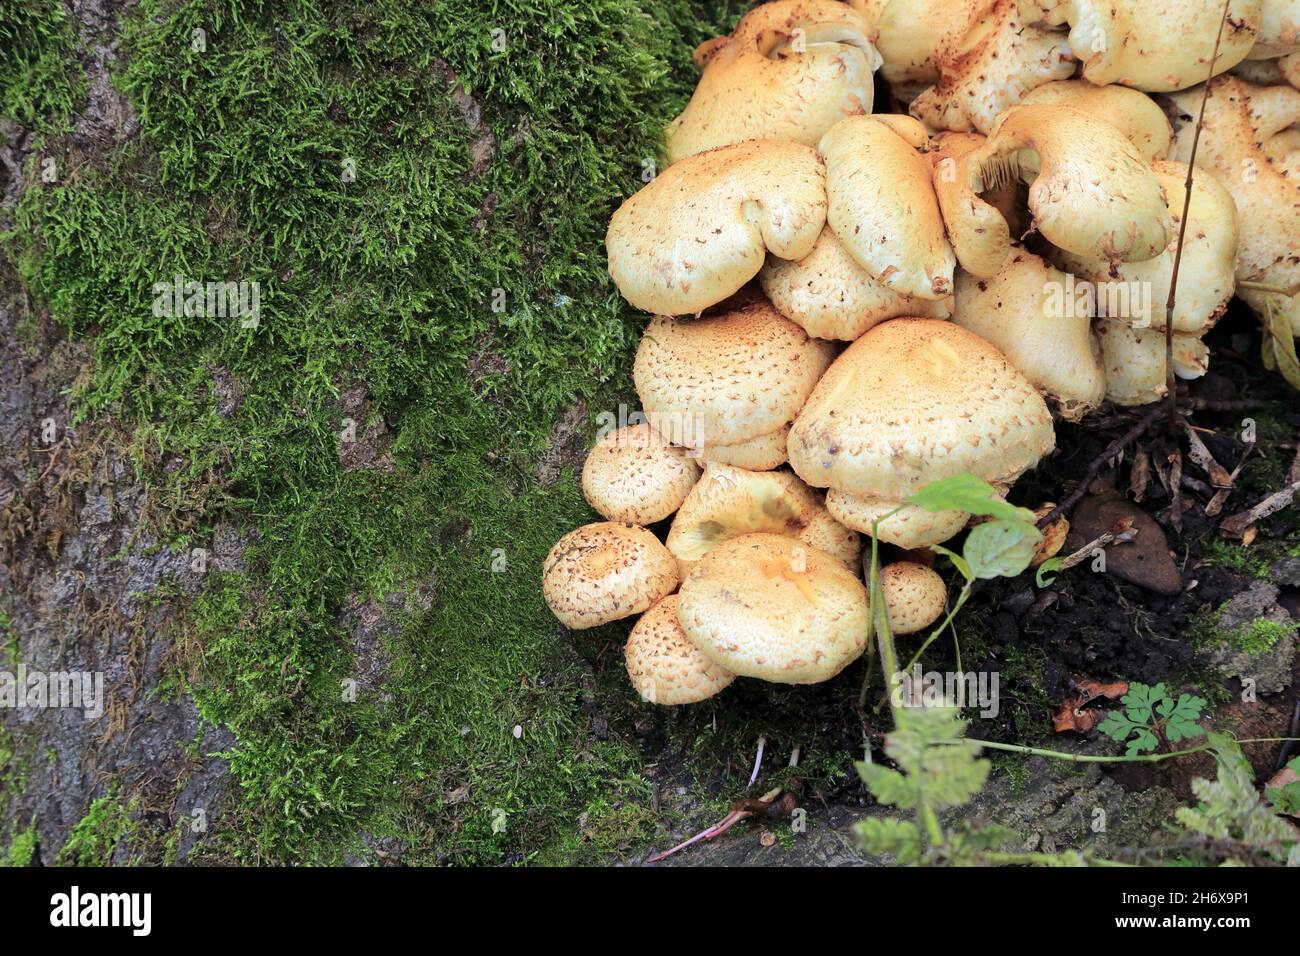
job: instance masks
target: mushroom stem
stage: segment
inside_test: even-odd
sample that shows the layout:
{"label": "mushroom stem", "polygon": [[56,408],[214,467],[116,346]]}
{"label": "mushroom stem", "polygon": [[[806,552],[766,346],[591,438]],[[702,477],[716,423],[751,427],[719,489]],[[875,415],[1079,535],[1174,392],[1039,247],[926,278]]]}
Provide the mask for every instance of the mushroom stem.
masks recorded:
{"label": "mushroom stem", "polygon": [[762,763],[766,742],[766,736],[760,736],[758,740],[757,751],[753,768],[748,782],[747,787],[752,787],[758,778]]}
{"label": "mushroom stem", "polygon": [[1205,111],[1209,98],[1224,29],[1227,22],[1232,0],[1225,0],[1223,11],[1211,58],[1200,110],[1193,138],[1185,186],[1184,202],[1166,306],[1165,345],[1166,397],[1170,428],[1176,431],[1179,421],[1175,376],[1174,355],[1174,316],[1177,288],[1185,237],[1188,223],[1197,151],[1204,120]]}

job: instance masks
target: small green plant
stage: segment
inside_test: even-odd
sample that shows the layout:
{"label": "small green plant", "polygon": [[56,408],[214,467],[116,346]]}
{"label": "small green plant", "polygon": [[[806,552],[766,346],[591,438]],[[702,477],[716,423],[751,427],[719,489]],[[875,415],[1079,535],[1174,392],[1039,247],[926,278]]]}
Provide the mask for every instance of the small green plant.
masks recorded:
{"label": "small green plant", "polygon": [[1163,683],[1150,686],[1135,681],[1121,700],[1124,709],[1110,712],[1098,726],[1100,731],[1120,743],[1127,741],[1126,754],[1131,756],[1160,750],[1170,752],[1173,743],[1203,735],[1205,731],[1199,723],[1207,701],[1194,695],[1180,694],[1176,699],[1168,694]]}
{"label": "small green plant", "polygon": [[[1300,780],[1296,780],[1279,787],[1268,787],[1265,791],[1265,795],[1274,808],[1280,813],[1292,816],[1300,817]],[[1291,772],[1300,775],[1300,756],[1291,760],[1286,766]]]}

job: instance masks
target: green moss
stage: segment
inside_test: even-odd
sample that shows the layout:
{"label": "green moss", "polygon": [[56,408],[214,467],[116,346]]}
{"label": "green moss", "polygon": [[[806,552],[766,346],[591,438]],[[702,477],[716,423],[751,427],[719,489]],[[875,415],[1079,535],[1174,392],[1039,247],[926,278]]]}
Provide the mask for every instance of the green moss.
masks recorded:
{"label": "green moss", "polygon": [[35,853],[38,837],[34,824],[22,830],[17,830],[11,834],[8,846],[0,860],[0,866],[17,867],[28,866],[32,861]]}
{"label": "green moss", "polygon": [[74,27],[59,0],[0,0],[0,117],[13,119],[30,129],[57,131],[66,129],[69,117],[84,93],[84,81],[72,56],[75,39]]}
{"label": "green moss", "polygon": [[86,866],[105,866],[112,862],[114,852],[118,846],[129,839],[138,826],[137,822],[131,818],[129,809],[115,794],[111,793],[94,801],[81,820],[74,825],[65,844],[58,854],[59,865]]}

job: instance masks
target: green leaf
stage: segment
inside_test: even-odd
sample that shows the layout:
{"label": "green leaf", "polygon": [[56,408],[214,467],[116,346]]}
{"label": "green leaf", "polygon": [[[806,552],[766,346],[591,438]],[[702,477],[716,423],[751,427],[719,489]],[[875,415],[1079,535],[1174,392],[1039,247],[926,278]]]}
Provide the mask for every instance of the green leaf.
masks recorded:
{"label": "green leaf", "polygon": [[863,849],[871,853],[893,855],[899,865],[912,865],[921,858],[922,844],[920,831],[914,823],[893,818],[872,817],[857,823],[856,832]]}
{"label": "green leaf", "polygon": [[1013,577],[1023,572],[1033,559],[1036,545],[1041,541],[1042,535],[1031,523],[1022,521],[995,520],[977,525],[968,535],[963,553],[975,577],[985,579],[1000,577]]}
{"label": "green leaf", "polygon": [[919,797],[919,789],[914,781],[895,770],[873,763],[860,762],[855,765],[861,778],[878,802],[908,809],[915,806]]}
{"label": "green leaf", "polygon": [[1166,717],[1165,732],[1168,739],[1172,742],[1196,737],[1203,734],[1204,730],[1198,722],[1202,714],[1206,701],[1198,696],[1182,694],[1175,703],[1165,698],[1158,706],[1158,712]]}
{"label": "green leaf", "polygon": [[988,516],[1011,521],[1026,521],[1032,524],[1035,519],[1033,512],[1011,505],[1001,498],[993,487],[972,474],[964,473],[933,482],[907,499],[909,503],[931,512],[950,510],[964,511],[973,515]]}
{"label": "green leaf", "polygon": [[[1051,585],[1056,579],[1054,572],[1059,571],[1064,563],[1064,559],[1060,557],[1052,557],[1042,563],[1038,568],[1036,572],[1035,579],[1036,586],[1040,588],[1045,588]],[[1049,574],[1054,574],[1051,578],[1045,576]]]}
{"label": "green leaf", "polygon": [[1138,727],[1132,740],[1130,740],[1126,748],[1126,754],[1132,756],[1155,751],[1158,745],[1158,739],[1147,727]]}
{"label": "green leaf", "polygon": [[1140,725],[1135,723],[1119,711],[1110,711],[1096,728],[1102,733],[1118,742],[1124,742]]}

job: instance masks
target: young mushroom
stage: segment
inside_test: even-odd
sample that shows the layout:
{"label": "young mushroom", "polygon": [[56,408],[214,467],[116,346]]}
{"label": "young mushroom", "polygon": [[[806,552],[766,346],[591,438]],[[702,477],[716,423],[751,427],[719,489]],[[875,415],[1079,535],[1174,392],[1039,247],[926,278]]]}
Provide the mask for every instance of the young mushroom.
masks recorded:
{"label": "young mushroom", "polygon": [[[1122,320],[1098,319],[1094,325],[1102,353],[1102,361],[1106,376],[1106,398],[1120,405],[1131,406],[1150,404],[1167,395],[1165,332],[1158,330],[1137,328]],[[1181,379],[1195,379],[1204,374],[1208,367],[1208,350],[1198,335],[1174,333],[1173,340],[1175,374]]]}
{"label": "young mushroom", "polygon": [[943,580],[935,571],[921,564],[905,561],[898,561],[885,565],[880,572],[880,585],[891,631],[896,636],[904,636],[919,632],[933,624],[944,611],[947,601],[947,587]]}
{"label": "young mushroom", "polygon": [[[1173,324],[1176,333],[1202,333],[1208,330],[1226,310],[1234,291],[1237,249],[1239,237],[1236,206],[1230,193],[1215,175],[1194,176],[1188,224],[1183,240]],[[1099,258],[1054,251],[1053,260],[1061,269],[1089,282],[1095,290],[1097,315],[1126,320],[1141,327],[1165,328],[1166,305],[1179,243],[1179,228],[1186,198],[1187,166],[1181,162],[1163,161],[1151,166],[1166,195],[1173,228],[1169,245],[1159,256],[1145,261],[1114,264]]]}
{"label": "young mushroom", "polygon": [[976,131],[990,133],[997,117],[1039,85],[1072,77],[1078,64],[1063,33],[1048,29],[1039,19],[1037,5],[1019,0],[996,0],[985,7],[968,29],[945,48],[939,62],[940,81],[913,100],[909,111],[933,130]]}
{"label": "young mushroom", "polygon": [[668,168],[619,207],[612,217],[606,237],[609,272],[620,292],[635,308],[663,315],[694,315],[734,294],[760,271],[769,251],[784,259],[800,259],[810,253],[825,222],[826,206],[824,167],[815,150],[796,142],[756,139],[692,156]]}
{"label": "young mushroom", "polygon": [[735,675],[712,661],[698,650],[681,627],[677,614],[678,595],[672,594],[662,599],[644,613],[631,630],[624,648],[625,666],[633,687],[642,698],[650,703],[669,706],[696,703],[714,696],[733,683]]}
{"label": "young mushroom", "polygon": [[833,358],[833,344],[810,338],[804,330],[781,315],[766,300],[756,299],[728,312],[712,317],[686,321],[659,316],[647,325],[636,354],[632,376],[646,416],[658,432],[676,444],[702,450],[716,445],[733,447],[784,431]]}
{"label": "young mushroom", "polygon": [[676,559],[652,533],[636,525],[611,522],[599,522],[580,527],[563,536],[549,552],[543,564],[543,595],[547,604],[562,624],[572,629],[586,629],[640,613],[676,589],[679,579]]}
{"label": "young mushroom", "polygon": [[668,129],[668,154],[670,163],[714,148],[752,139],[790,140],[813,146],[832,125],[846,116],[871,112],[873,104],[873,72],[881,61],[872,43],[872,26],[862,14],[835,0],[776,0],[753,9],[740,19],[732,35],[704,42],[695,52],[695,62],[704,69],[691,101]]}
{"label": "young mushroom", "polygon": [[919,507],[880,497],[863,497],[831,487],[826,494],[826,507],[833,518],[845,527],[870,535],[875,524],[878,540],[909,550],[925,548],[949,540],[965,527],[970,517],[967,512],[955,510],[928,511]]}
{"label": "young mushroom", "polygon": [[834,520],[818,495],[789,472],[754,472],[732,466],[709,464],[676,515],[666,539],[666,546],[678,560],[681,575],[685,577],[700,559],[715,546],[734,537],[759,532],[783,534],[825,551],[848,565],[856,564],[862,548],[857,534]]}
{"label": "young mushroom", "polygon": [[880,322],[899,316],[920,316],[945,320],[951,313],[952,299],[928,300],[900,294],[874,278],[850,255],[831,229],[823,230],[812,253],[796,263],[770,256],[759,277],[764,291],[778,311],[818,338],[852,341]]}
{"label": "young mushroom", "polygon": [[700,446],[698,452],[700,460],[735,466],[753,471],[769,471],[787,462],[787,444],[790,425],[786,425],[778,429],[743,441],[728,444],[718,443]]}
{"label": "young mushroom", "polygon": [[1052,104],[1069,106],[1103,119],[1120,130],[1138,150],[1146,162],[1166,159],[1173,139],[1169,121],[1161,107],[1150,97],[1138,90],[1119,85],[1099,86],[1085,80],[1070,79],[1047,83],[1026,94],[1020,102],[1025,105]]}
{"label": "young mushroom", "polygon": [[645,423],[606,432],[596,443],[588,455],[582,471],[581,483],[584,496],[594,509],[611,521],[647,525],[666,518],[678,509],[699,477],[700,467],[683,448],[673,446]]}
{"label": "young mushroom", "polygon": [[708,658],[737,675],[790,684],[809,684],[828,680],[861,655],[866,645],[868,626],[867,592],[859,578],[835,557],[782,535],[757,533],[728,540],[709,551],[684,581],[677,602],[678,618],[689,640]]}
{"label": "young mushroom", "polygon": [[936,480],[965,472],[1006,487],[1055,447],[1051,417],[1041,396],[998,350],[978,336],[952,323],[925,319],[895,319],[875,327],[851,345],[828,369],[794,422],[789,441],[790,465],[808,485],[833,488],[863,497],[882,497],[898,502]]}
{"label": "young mushroom", "polygon": [[1115,262],[1143,261],[1159,255],[1170,242],[1171,224],[1161,183],[1133,145],[1116,127],[1071,107],[1049,103],[1015,106],[1003,113],[986,143],[956,159],[956,170],[934,169],[935,185],[953,246],[963,269],[983,279],[995,275],[1011,251],[1010,225],[982,194],[1013,182],[1026,182],[1033,228],[1058,249]]}
{"label": "young mushroom", "polygon": [[1069,47],[1083,62],[1083,78],[1099,86],[1119,84],[1151,92],[1167,92],[1184,89],[1203,82],[1218,39],[1214,73],[1221,73],[1247,58],[1259,34],[1261,4],[1271,0],[1231,0],[1227,24],[1219,37],[1225,0],[1065,0],[1061,4],[1070,26]]}
{"label": "young mushroom", "polygon": [[826,163],[827,222],[847,252],[873,279],[899,294],[931,300],[942,300],[951,295],[955,259],[944,233],[944,226],[933,187],[930,164],[917,150],[928,142],[924,129],[907,117],[860,116],[841,121],[823,137],[818,147]]}
{"label": "young mushroom", "polygon": [[997,347],[1028,380],[1056,402],[1064,419],[1076,422],[1103,401],[1106,385],[1099,349],[1091,330],[1091,302],[1080,309],[1067,275],[1025,250],[1015,252],[997,275],[983,280],[963,272],[958,273],[954,321]]}

